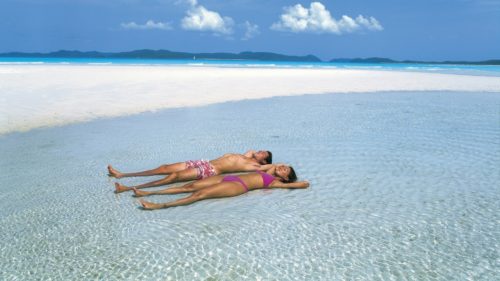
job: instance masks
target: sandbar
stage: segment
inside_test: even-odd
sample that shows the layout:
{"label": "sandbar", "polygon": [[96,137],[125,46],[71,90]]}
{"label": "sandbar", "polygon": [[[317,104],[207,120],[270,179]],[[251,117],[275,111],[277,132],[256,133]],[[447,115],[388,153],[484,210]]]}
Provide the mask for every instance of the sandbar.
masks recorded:
{"label": "sandbar", "polygon": [[78,122],[88,121],[96,118],[121,116],[169,108],[204,105],[229,101],[309,94],[403,91],[447,91],[500,92],[500,77],[480,76],[379,70],[331,69],[216,67],[212,66],[130,65],[24,65],[0,65],[0,134],[23,131],[46,126],[55,126]]}

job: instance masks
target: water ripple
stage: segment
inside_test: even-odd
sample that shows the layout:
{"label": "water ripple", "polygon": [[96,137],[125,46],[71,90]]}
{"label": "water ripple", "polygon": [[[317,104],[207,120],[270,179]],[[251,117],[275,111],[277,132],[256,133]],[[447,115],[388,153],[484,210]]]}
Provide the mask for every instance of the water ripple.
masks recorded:
{"label": "water ripple", "polygon": [[[118,118],[0,137],[0,186],[1,190],[0,233],[0,280],[56,279],[153,280],[493,280],[499,276],[500,171],[497,164],[500,160],[499,94],[489,93],[378,93],[277,98],[223,104],[193,109],[177,109],[124,118]],[[111,163],[124,170],[139,170],[166,163],[201,157],[213,158],[228,151],[243,151],[248,148],[273,150],[275,161],[293,164],[300,177],[312,182],[308,190],[259,190],[237,197],[203,201],[188,206],[153,212],[139,211],[136,199],[127,194],[113,195],[113,181],[105,177],[105,165]],[[183,195],[150,197],[155,202],[174,200]],[[124,184],[133,184],[158,178],[123,179]]]}

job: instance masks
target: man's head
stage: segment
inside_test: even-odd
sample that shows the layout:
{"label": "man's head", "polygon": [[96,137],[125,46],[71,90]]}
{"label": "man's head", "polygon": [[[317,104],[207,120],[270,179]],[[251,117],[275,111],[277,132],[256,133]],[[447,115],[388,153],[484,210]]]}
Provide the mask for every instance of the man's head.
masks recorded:
{"label": "man's head", "polygon": [[276,166],[275,174],[282,179],[285,183],[289,183],[294,182],[297,180],[297,177],[293,167],[281,164]]}
{"label": "man's head", "polygon": [[255,155],[253,156],[259,163],[263,165],[268,164],[272,164],[272,153],[269,151],[259,151],[253,154]]}

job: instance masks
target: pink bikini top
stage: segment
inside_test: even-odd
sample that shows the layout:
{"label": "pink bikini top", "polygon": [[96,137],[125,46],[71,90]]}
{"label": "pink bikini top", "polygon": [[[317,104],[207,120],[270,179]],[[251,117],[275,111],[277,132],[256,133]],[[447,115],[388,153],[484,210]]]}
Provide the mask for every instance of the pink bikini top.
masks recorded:
{"label": "pink bikini top", "polygon": [[269,174],[265,173],[261,171],[256,171],[261,175],[263,182],[263,184],[265,188],[268,188],[271,183],[275,180],[275,177]]}

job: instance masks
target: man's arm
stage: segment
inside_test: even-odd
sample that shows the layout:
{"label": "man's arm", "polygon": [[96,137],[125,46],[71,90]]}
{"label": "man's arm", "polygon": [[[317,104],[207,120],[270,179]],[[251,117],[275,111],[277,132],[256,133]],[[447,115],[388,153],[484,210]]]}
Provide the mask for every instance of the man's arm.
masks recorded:
{"label": "man's arm", "polygon": [[249,158],[253,158],[253,155],[257,152],[254,150],[250,150],[248,151],[243,154],[244,156]]}
{"label": "man's arm", "polygon": [[302,181],[290,183],[284,183],[280,181],[276,180],[270,184],[270,187],[277,188],[297,189],[305,188],[309,187],[309,182],[305,181]]}

